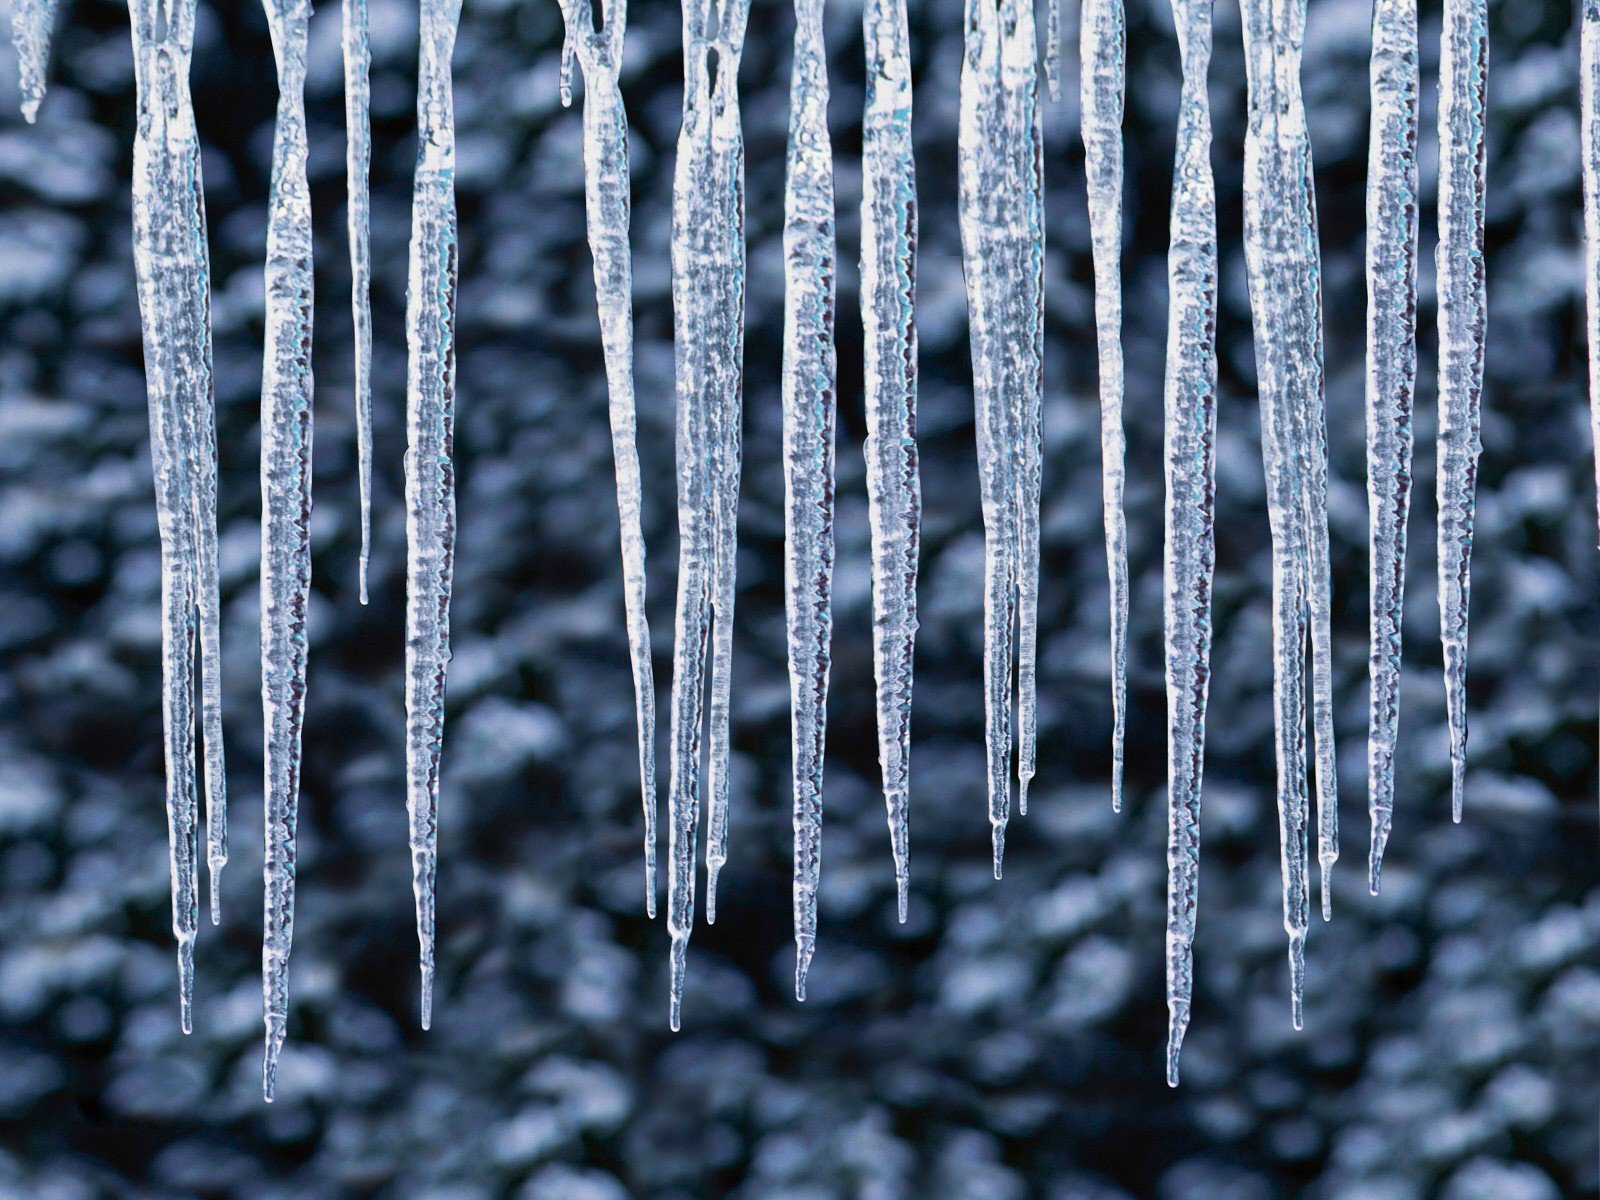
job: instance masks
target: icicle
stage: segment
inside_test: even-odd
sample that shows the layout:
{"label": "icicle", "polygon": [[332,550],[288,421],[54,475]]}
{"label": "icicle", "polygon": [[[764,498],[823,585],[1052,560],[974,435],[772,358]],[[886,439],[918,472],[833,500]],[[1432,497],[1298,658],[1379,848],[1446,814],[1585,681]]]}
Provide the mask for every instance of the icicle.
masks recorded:
{"label": "icicle", "polygon": [[367,605],[371,535],[372,415],[371,382],[372,333],[370,267],[370,192],[369,177],[371,156],[369,19],[367,0],[342,0],[342,29],[347,137],[347,222],[352,281],[352,310],[355,347],[354,384],[356,408],[361,524],[361,544],[359,564],[359,600]]}
{"label": "icicle", "polygon": [[1298,78],[1305,20],[1305,0],[1247,0],[1243,7],[1249,102],[1245,163],[1245,245],[1252,304],[1273,557],[1274,639],[1278,797],[1283,864],[1285,925],[1290,939],[1292,1013],[1296,1029],[1302,1025],[1304,950],[1309,904],[1305,725],[1304,658],[1308,629],[1311,639],[1324,908],[1328,902],[1327,875],[1336,847],[1331,824],[1335,817],[1331,728],[1325,430],[1321,364],[1320,267],[1308,140]]}
{"label": "icicle", "polygon": [[687,949],[694,911],[694,847],[700,812],[700,762],[708,632],[712,640],[709,727],[708,921],[714,918],[715,881],[726,854],[729,694],[734,587],[735,524],[739,481],[745,255],[743,230],[744,152],[736,87],[749,0],[726,0],[719,10],[708,0],[692,0],[684,6],[685,87],[675,178],[672,251],[676,351],[678,494],[680,550],[673,688],[669,928],[672,939],[671,1025],[678,1029]]}
{"label": "icicle", "polygon": [[1047,22],[1045,64],[1045,72],[1050,99],[1054,102],[1059,102],[1061,95],[1061,23],[1060,0],[1049,0],[1047,11]]}
{"label": "icicle", "polygon": [[1127,632],[1129,601],[1126,524],[1123,510],[1125,442],[1122,414],[1124,377],[1121,343],[1122,302],[1120,276],[1123,169],[1122,127],[1125,78],[1125,16],[1122,0],[1083,0],[1080,37],[1082,122],[1096,287],[1096,318],[1099,361],[1104,519],[1111,601],[1111,640],[1113,679],[1113,722],[1112,809],[1121,811],[1126,719]]}
{"label": "icicle", "polygon": [[227,856],[225,776],[220,714],[215,435],[208,258],[199,149],[189,88],[195,9],[193,1],[130,0],[138,107],[133,160],[134,252],[142,326],[162,566],[163,715],[174,932],[178,945],[181,1025],[186,1033],[192,1029],[193,947],[198,922],[196,874],[197,836],[194,730],[195,643],[198,635],[213,922],[218,919],[217,884]]}
{"label": "icicle", "polygon": [[560,60],[558,89],[562,107],[570,107],[572,100],[572,80],[575,49],[574,42],[574,31],[569,23],[565,26]]}
{"label": "icicle", "polygon": [[1407,519],[1412,481],[1412,416],[1416,367],[1416,286],[1418,223],[1418,41],[1416,0],[1378,0],[1374,7],[1371,78],[1372,108],[1367,199],[1367,455],[1370,535],[1370,703],[1368,764],[1371,835],[1368,884],[1373,895],[1379,890],[1382,861],[1392,822],[1402,654],[1402,623]]}
{"label": "icicle", "polygon": [[995,877],[1000,878],[1010,802],[1012,636],[1016,633],[1019,810],[1023,813],[1035,763],[1037,603],[1042,437],[1043,224],[1041,146],[1032,9],[1020,0],[967,0],[959,134],[960,214],[971,330],[980,476],[986,538],[985,675],[989,803]]}
{"label": "icicle", "polygon": [[1487,0],[1446,0],[1440,58],[1438,244],[1437,248],[1439,456],[1437,479],[1439,601],[1450,736],[1453,820],[1462,817],[1467,738],[1466,685],[1470,564],[1481,418],[1487,309],[1484,240],[1486,183],[1485,108],[1488,60]]}
{"label": "icicle", "polygon": [[605,6],[605,32],[595,32],[591,0],[565,0],[566,43],[575,47],[585,82],[584,115],[587,218],[609,391],[609,411],[621,530],[626,619],[635,692],[643,810],[647,913],[653,918],[656,912],[656,821],[655,698],[649,629],[646,614],[645,546],[642,532],[640,467],[637,449],[632,352],[630,213],[627,126],[618,80],[626,22],[626,0],[613,0]]}
{"label": "icicle", "polygon": [[823,26],[824,0],[796,0],[784,236],[786,274],[783,382],[786,501],[786,592],[793,756],[793,912],[796,946],[796,996],[804,1001],[807,974],[815,946],[821,856],[822,790],[832,614],[834,451],[836,356],[834,342],[835,232],[832,154],[827,125],[828,84]]}
{"label": "icicle", "polygon": [[917,337],[914,315],[917,226],[916,188],[911,126],[913,100],[905,0],[867,0],[863,16],[866,53],[866,92],[863,119],[860,283],[867,432],[865,451],[872,542],[874,638],[879,754],[896,882],[898,920],[906,920],[909,888],[909,766],[914,647],[918,624],[916,595],[920,539],[921,493],[916,435]]}
{"label": "icicle", "polygon": [[1597,499],[1600,500],[1600,0],[1582,0],[1580,91],[1581,95],[1583,184],[1585,205],[1587,325],[1591,427],[1595,450]]}
{"label": "icicle", "polygon": [[1211,0],[1178,0],[1173,6],[1183,68],[1169,248],[1169,325],[1165,396],[1165,625],[1168,719],[1169,832],[1168,837],[1167,996],[1169,1015],[1167,1081],[1177,1086],[1180,1048],[1190,1019],[1197,906],[1205,716],[1210,676],[1212,575],[1214,569],[1217,269],[1215,193],[1210,161],[1212,135],[1206,82],[1212,47]]}
{"label": "icicle", "polygon": [[267,238],[265,358],[262,397],[262,510],[261,631],[265,754],[265,928],[263,966],[266,1038],[264,1095],[273,1099],[278,1058],[285,1038],[288,1010],[288,966],[293,933],[296,829],[307,662],[307,619],[311,570],[309,523],[311,510],[313,253],[304,102],[309,5],[305,0],[264,0],[272,35],[279,89]]}
{"label": "icicle", "polygon": [[458,257],[455,189],[455,144],[451,60],[461,8],[460,0],[422,0],[418,103],[418,160],[415,174],[407,314],[408,372],[408,449],[405,460],[408,537],[406,647],[407,697],[407,805],[420,952],[422,1028],[431,1026],[435,955],[435,903],[439,788],[449,641],[449,612],[456,527],[453,455],[455,388],[455,324]]}
{"label": "icicle", "polygon": [[29,123],[34,122],[46,90],[50,46],[58,0],[12,0],[12,39],[18,55],[22,114]]}

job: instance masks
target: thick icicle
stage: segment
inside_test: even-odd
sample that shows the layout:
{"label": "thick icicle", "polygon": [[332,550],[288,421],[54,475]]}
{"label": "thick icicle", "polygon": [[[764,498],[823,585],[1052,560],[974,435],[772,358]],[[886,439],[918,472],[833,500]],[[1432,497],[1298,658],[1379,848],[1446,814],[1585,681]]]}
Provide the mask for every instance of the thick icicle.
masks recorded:
{"label": "thick icicle", "polygon": [[1585,212],[1587,326],[1591,427],[1595,451],[1597,501],[1600,501],[1600,0],[1582,0],[1580,85],[1582,125],[1582,157]]}
{"label": "thick icicle", "polygon": [[18,56],[22,114],[29,123],[34,122],[46,90],[50,46],[58,0],[12,0],[12,39]]}
{"label": "thick icicle", "polygon": [[595,32],[591,0],[565,0],[566,44],[573,45],[585,80],[584,121],[587,218],[608,383],[609,410],[621,532],[626,620],[636,702],[643,814],[647,913],[656,916],[656,837],[655,694],[646,602],[645,545],[642,530],[642,496],[633,374],[632,281],[629,231],[631,206],[626,116],[618,82],[626,20],[626,0],[613,0],[604,7],[605,31]]}
{"label": "thick icicle", "polygon": [[1470,569],[1481,418],[1487,312],[1484,242],[1486,187],[1485,117],[1488,58],[1487,0],[1445,0],[1440,62],[1437,288],[1438,302],[1438,469],[1437,474],[1439,603],[1450,738],[1453,819],[1460,822],[1463,804],[1467,737],[1466,681]]}
{"label": "thick icicle", "polygon": [[[1283,863],[1285,924],[1290,940],[1292,1014],[1297,1029],[1302,1023],[1304,949],[1309,907],[1304,661],[1308,630],[1312,644],[1320,810],[1325,823],[1334,817],[1333,795],[1327,579],[1326,460],[1321,363],[1320,272],[1309,148],[1298,79],[1305,21],[1305,0],[1247,0],[1243,7],[1249,105],[1245,160],[1245,246],[1254,323],[1263,448],[1273,548],[1274,648],[1278,798]],[[1321,828],[1325,907],[1328,899],[1326,876],[1334,843],[1326,823]]]}
{"label": "thick icicle", "polygon": [[1169,325],[1165,396],[1165,619],[1169,792],[1167,958],[1168,1045],[1167,1081],[1177,1086],[1180,1048],[1190,1019],[1197,906],[1205,716],[1210,676],[1212,578],[1215,560],[1215,471],[1217,266],[1215,192],[1210,160],[1212,134],[1206,83],[1212,47],[1212,0],[1175,0],[1174,11],[1183,69],[1169,247]]}
{"label": "thick icicle", "polygon": [[1382,861],[1392,822],[1402,654],[1402,624],[1407,520],[1412,482],[1412,419],[1416,365],[1416,287],[1418,227],[1418,33],[1416,0],[1375,0],[1372,23],[1371,122],[1367,200],[1367,457],[1370,539],[1370,694],[1368,778],[1371,831],[1368,886],[1374,895],[1379,891]]}
{"label": "thick icicle", "polygon": [[690,0],[683,9],[685,67],[684,108],[675,169],[672,250],[676,359],[678,495],[680,553],[674,659],[670,819],[669,929],[672,940],[670,1019],[675,1030],[679,1025],[687,946],[693,922],[695,879],[694,850],[700,812],[700,772],[708,633],[712,642],[709,730],[708,921],[714,917],[715,880],[726,854],[729,710],[736,509],[739,483],[745,257],[743,228],[744,156],[736,80],[750,0]]}
{"label": "thick icicle", "polygon": [[311,512],[313,255],[304,102],[307,37],[311,7],[307,0],[264,0],[276,58],[279,93],[267,235],[265,360],[263,377],[261,471],[262,507],[261,632],[265,754],[265,922],[263,972],[266,1042],[263,1083],[266,1100],[273,1099],[279,1054],[285,1038],[288,1013],[288,970],[293,931],[296,857],[295,844],[307,662],[307,622],[311,568],[309,525]]}
{"label": "thick icicle", "polygon": [[354,386],[357,430],[361,533],[359,568],[359,597],[362,604],[368,603],[368,573],[371,537],[372,420],[371,380],[372,338],[370,242],[370,175],[371,147],[370,98],[370,58],[368,0],[342,0],[342,31],[347,139],[347,223],[352,283],[352,308],[354,339]]}
{"label": "thick icicle", "polygon": [[980,481],[985,529],[985,683],[989,803],[995,877],[1000,878],[1010,803],[1012,637],[1016,638],[1019,810],[1026,813],[1027,787],[1034,773],[1036,737],[1036,658],[1042,432],[1043,251],[1042,149],[1032,8],[1022,0],[967,0],[959,134],[960,217],[971,331]]}
{"label": "thick icicle", "polygon": [[1126,30],[1123,0],[1083,0],[1080,34],[1082,133],[1085,148],[1087,187],[1096,287],[1096,316],[1100,385],[1103,503],[1111,605],[1112,700],[1113,724],[1112,807],[1121,811],[1126,720],[1127,631],[1129,596],[1126,525],[1123,504],[1125,481],[1125,439],[1122,419],[1124,372],[1121,344],[1122,301],[1120,275],[1123,169],[1122,123],[1124,107]]}
{"label": "thick icicle", "polygon": [[879,755],[896,882],[898,920],[906,920],[909,883],[909,760],[922,494],[916,436],[917,338],[914,314],[917,231],[917,201],[911,125],[913,100],[905,0],[867,0],[863,16],[866,53],[866,90],[863,119],[860,283],[867,434],[865,450],[873,565],[873,616]]}
{"label": "thick icicle", "polygon": [[407,311],[408,372],[405,477],[408,538],[406,642],[407,803],[420,955],[422,1028],[430,1028],[434,979],[438,809],[449,643],[449,614],[456,526],[453,454],[455,386],[455,326],[458,261],[454,129],[451,62],[461,7],[460,0],[421,0],[418,103],[418,160],[415,174]]}
{"label": "thick icicle", "polygon": [[793,913],[796,948],[796,996],[804,1001],[807,975],[815,944],[821,859],[822,791],[832,615],[835,388],[835,230],[832,150],[826,121],[829,94],[823,26],[824,0],[796,0],[785,213],[785,319],[783,372],[784,453],[786,490],[786,591],[793,761]]}
{"label": "thick icicle", "polygon": [[186,1033],[192,1028],[193,948],[197,924],[197,827],[194,730],[197,625],[213,921],[217,920],[217,882],[227,855],[225,779],[220,713],[215,440],[208,255],[199,148],[189,88],[195,9],[194,1],[129,0],[138,100],[133,162],[133,241],[142,327],[162,567],[163,716],[174,933],[178,943],[181,1024]]}

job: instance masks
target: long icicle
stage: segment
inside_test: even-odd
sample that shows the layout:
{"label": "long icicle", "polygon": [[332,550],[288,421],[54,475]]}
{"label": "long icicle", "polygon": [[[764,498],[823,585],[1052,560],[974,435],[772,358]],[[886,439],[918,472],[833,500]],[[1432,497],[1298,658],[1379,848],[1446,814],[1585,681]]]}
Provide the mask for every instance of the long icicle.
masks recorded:
{"label": "long icicle", "polygon": [[633,373],[632,274],[629,235],[631,206],[627,123],[618,80],[626,25],[626,0],[613,0],[604,7],[605,31],[595,31],[591,0],[563,0],[567,46],[574,48],[585,82],[583,109],[587,220],[608,385],[609,411],[621,533],[627,630],[636,703],[644,837],[646,906],[649,917],[656,916],[656,841],[655,694],[646,602],[645,545],[642,530],[642,493]]}
{"label": "long icicle", "polygon": [[1112,705],[1113,721],[1112,806],[1118,812],[1122,804],[1126,725],[1127,630],[1129,609],[1127,534],[1123,500],[1125,485],[1125,440],[1123,421],[1124,366],[1121,345],[1122,297],[1120,278],[1122,226],[1123,153],[1122,124],[1124,109],[1126,26],[1123,0],[1083,0],[1080,35],[1082,134],[1085,149],[1088,205],[1092,235],[1101,417],[1102,489],[1111,609]]}
{"label": "long icicle", "polygon": [[835,389],[835,227],[832,154],[827,123],[829,91],[823,25],[824,0],[796,0],[785,212],[785,317],[783,371],[786,555],[786,605],[791,702],[793,805],[793,915],[796,946],[796,997],[805,1000],[807,975],[815,947],[821,857],[822,791],[832,615]]}
{"label": "long icicle", "polygon": [[34,123],[47,88],[49,55],[58,0],[12,0],[12,40],[18,56],[21,97],[21,111],[27,122]]}
{"label": "long icicle", "polygon": [[453,445],[456,373],[455,326],[458,261],[454,122],[451,62],[461,7],[460,0],[422,0],[418,96],[418,159],[415,173],[407,313],[408,372],[405,477],[408,537],[406,640],[406,739],[408,823],[419,940],[421,983],[420,1021],[424,1030],[431,1026],[434,977],[438,812],[447,669],[450,656],[449,619],[456,527]]}
{"label": "long icicle", "polygon": [[364,605],[368,603],[368,575],[371,539],[372,418],[371,378],[372,342],[370,240],[370,168],[371,156],[369,0],[342,0],[342,38],[347,138],[347,223],[352,283],[352,312],[354,339],[354,388],[357,434],[361,535],[359,566],[359,600]]}
{"label": "long icicle", "polygon": [[263,374],[261,474],[262,500],[261,639],[265,753],[265,924],[263,954],[265,1046],[263,1089],[266,1100],[273,1100],[279,1055],[285,1039],[288,1013],[288,966],[293,933],[296,854],[295,845],[307,663],[307,622],[311,568],[310,538],[313,386],[311,359],[313,302],[312,239],[304,97],[310,4],[305,0],[264,0],[275,52],[279,92],[267,236],[265,361]]}
{"label": "long icicle", "polygon": [[[1308,632],[1317,646],[1318,592],[1326,587],[1315,549],[1319,526],[1325,547],[1326,511],[1315,509],[1316,441],[1311,425],[1321,420],[1320,306],[1314,207],[1308,192],[1309,158],[1298,80],[1305,14],[1305,0],[1247,0],[1243,7],[1249,107],[1245,160],[1245,247],[1254,324],[1263,447],[1273,547],[1275,717],[1285,925],[1289,938],[1292,1014],[1296,1029],[1302,1026],[1304,957],[1309,907],[1307,824],[1305,653]],[[1312,674],[1322,683],[1315,661]]]}
{"label": "long icicle", "polygon": [[693,924],[695,883],[694,852],[700,812],[700,775],[708,633],[713,639],[710,696],[710,827],[707,840],[708,920],[712,917],[715,877],[726,855],[729,678],[734,587],[734,545],[739,469],[745,258],[743,224],[743,144],[736,84],[749,0],[692,1],[684,6],[685,86],[674,186],[672,254],[675,325],[678,490],[680,553],[674,659],[670,817],[669,929],[671,936],[670,1024],[679,1028],[687,946]]}
{"label": "long icicle", "polygon": [[195,12],[194,0],[129,0],[138,109],[133,158],[133,243],[142,327],[162,566],[163,722],[174,935],[178,946],[181,1026],[186,1034],[192,1030],[193,949],[198,921],[196,871],[198,827],[194,738],[197,623],[207,798],[208,849],[214,922],[217,918],[217,884],[227,851],[225,776],[220,714],[215,439],[208,254],[199,147],[189,87]]}
{"label": "long icicle", "polygon": [[1591,430],[1594,442],[1597,503],[1600,503],[1600,0],[1583,0],[1580,41],[1581,48],[1580,91],[1582,122],[1582,154],[1585,230],[1588,363]]}
{"label": "long icicle", "polygon": [[1022,0],[967,0],[959,134],[960,216],[971,332],[980,482],[985,528],[985,687],[989,804],[995,877],[1002,873],[1005,833],[1010,811],[1011,679],[1015,660],[1017,688],[1019,810],[1025,814],[1027,786],[1034,772],[1036,735],[1035,674],[1042,434],[1043,222],[1041,144],[1032,9]]}
{"label": "long icicle", "polygon": [[1167,1082],[1177,1086],[1180,1050],[1190,1019],[1193,984],[1193,944],[1196,930],[1205,719],[1210,677],[1212,579],[1215,561],[1215,475],[1217,267],[1215,191],[1210,160],[1212,138],[1207,83],[1212,44],[1212,0],[1175,0],[1174,11],[1183,69],[1169,247],[1169,316],[1165,400],[1165,475],[1166,479],[1164,601],[1168,719],[1169,830],[1168,834],[1167,993],[1168,1010]]}
{"label": "long icicle", "polygon": [[865,450],[873,567],[873,617],[879,757],[896,883],[898,920],[906,920],[909,889],[909,757],[921,515],[921,493],[916,424],[918,342],[914,314],[918,214],[911,123],[913,102],[906,0],[866,0],[863,23],[866,58],[866,90],[862,124],[862,185],[860,283],[867,434]]}
{"label": "long icicle", "polygon": [[1438,580],[1450,744],[1453,820],[1460,822],[1463,808],[1467,738],[1466,682],[1470,563],[1479,452],[1487,313],[1484,246],[1486,187],[1485,108],[1489,49],[1486,0],[1445,0],[1440,62],[1437,288],[1438,302]]}
{"label": "long icicle", "polygon": [[1373,10],[1371,72],[1372,109],[1367,197],[1367,457],[1370,540],[1370,692],[1368,775],[1370,821],[1369,888],[1375,896],[1379,890],[1383,856],[1392,825],[1401,671],[1406,529],[1412,483],[1413,413],[1416,367],[1419,78],[1417,0],[1376,0]]}

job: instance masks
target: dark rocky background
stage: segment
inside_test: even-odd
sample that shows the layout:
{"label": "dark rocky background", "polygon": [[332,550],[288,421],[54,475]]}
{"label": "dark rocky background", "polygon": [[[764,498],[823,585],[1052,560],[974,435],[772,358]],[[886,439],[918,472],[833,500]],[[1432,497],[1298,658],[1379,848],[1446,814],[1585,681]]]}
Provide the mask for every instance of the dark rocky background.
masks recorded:
{"label": "dark rocky background", "polygon": [[[201,928],[196,1034],[179,1035],[169,911],[158,710],[157,550],[130,245],[128,175],[134,103],[125,9],[110,0],[65,0],[51,87],[38,127],[0,125],[0,1196],[1558,1200],[1600,1188],[1600,886],[1596,884],[1599,557],[1584,392],[1574,18],[1567,2],[1506,0],[1493,6],[1490,224],[1492,329],[1485,415],[1471,671],[1473,738],[1467,821],[1453,826],[1433,590],[1432,217],[1424,213],[1422,374],[1399,811],[1381,899],[1367,896],[1364,741],[1366,718],[1362,223],[1368,4],[1313,0],[1306,58],[1326,282],[1344,855],[1333,924],[1312,930],[1307,1031],[1289,1029],[1274,820],[1266,525],[1240,233],[1243,72],[1237,6],[1224,0],[1212,78],[1224,277],[1218,490],[1222,512],[1195,1021],[1179,1090],[1161,1081],[1165,696],[1160,651],[1160,389],[1165,338],[1165,228],[1178,71],[1170,15],[1160,0],[1131,3],[1127,191],[1129,516],[1135,572],[1128,809],[1108,802],[1108,622],[1100,518],[1090,267],[1075,101],[1047,109],[1050,211],[1041,770],[1033,813],[1014,826],[1006,882],[991,880],[982,789],[979,615],[981,548],[953,159],[961,12],[954,0],[912,4],[922,228],[922,477],[927,501],[914,751],[913,900],[908,924],[895,924],[873,736],[855,262],[861,85],[859,4],[836,0],[829,13],[841,241],[839,563],[821,942],[810,1001],[792,1002],[780,458],[781,193],[790,10],[757,0],[745,57],[750,303],[734,734],[736,797],[723,917],[693,941],[684,1032],[666,1031],[666,929],[644,918],[638,806],[604,389],[581,204],[580,124],[556,99],[559,18],[554,0],[468,0],[457,55],[463,286],[460,298],[460,543],[440,883],[441,1000],[432,1034],[418,1029],[416,952],[402,814],[403,294],[414,130],[415,5],[374,0],[377,542],[371,607],[359,603],[337,5],[314,20],[312,171],[318,233],[316,557],[291,1040],[278,1101],[260,1102],[260,702],[257,699],[258,401],[265,194],[275,94],[262,12],[250,0],[203,5],[194,77],[213,238],[233,862],[225,875],[225,925]],[[635,165],[639,401],[658,682],[668,678],[675,550],[667,240],[672,146],[681,102],[677,5],[636,2],[626,50]],[[1424,3],[1425,72],[1435,72],[1439,3]],[[1424,155],[1430,191],[1435,87],[1425,86]]]}

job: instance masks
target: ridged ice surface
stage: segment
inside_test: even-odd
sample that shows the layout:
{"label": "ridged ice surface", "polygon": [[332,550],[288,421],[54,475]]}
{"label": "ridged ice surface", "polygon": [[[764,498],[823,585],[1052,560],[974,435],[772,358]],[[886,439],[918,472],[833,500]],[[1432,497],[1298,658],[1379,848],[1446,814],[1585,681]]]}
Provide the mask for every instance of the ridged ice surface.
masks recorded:
{"label": "ridged ice surface", "polygon": [[1440,59],[1438,241],[1436,264],[1438,307],[1438,467],[1437,474],[1439,603],[1450,741],[1453,818],[1462,816],[1467,740],[1466,682],[1470,569],[1481,420],[1487,309],[1484,245],[1486,182],[1486,151],[1484,133],[1488,55],[1487,0],[1446,0]]}
{"label": "ridged ice surface", "polygon": [[828,86],[823,28],[824,0],[796,0],[785,211],[785,314],[783,360],[783,446],[786,488],[785,585],[791,703],[793,808],[793,915],[796,946],[796,996],[805,999],[807,974],[815,946],[821,858],[822,792],[832,612],[835,390],[835,231],[832,153],[827,124]]}
{"label": "ridged ice surface", "polygon": [[[695,885],[694,851],[700,812],[700,765],[703,733],[709,740],[709,826],[707,840],[707,919],[714,920],[716,876],[726,858],[730,690],[736,525],[740,468],[745,262],[743,223],[744,155],[737,87],[749,0],[690,0],[683,9],[684,97],[674,181],[672,255],[676,358],[677,459],[680,556],[675,637],[671,750],[669,924],[672,943],[670,1022],[679,1027],[687,945],[693,924]],[[707,640],[710,644],[709,715],[706,711]]]}
{"label": "ridged ice surface", "polygon": [[342,39],[347,139],[347,224],[352,283],[352,309],[354,344],[354,389],[357,435],[361,536],[359,564],[359,596],[361,604],[367,604],[371,533],[372,425],[371,369],[372,344],[370,236],[370,165],[371,159],[369,14],[367,0],[342,0]]}
{"label": "ridged ice surface", "polygon": [[596,32],[590,0],[568,0],[563,6],[567,46],[573,49],[585,82],[583,113],[587,219],[609,393],[609,412],[621,534],[626,622],[634,687],[644,825],[645,882],[647,913],[656,916],[656,834],[655,699],[650,637],[646,612],[645,545],[642,530],[642,496],[633,372],[632,265],[629,235],[631,207],[627,123],[618,80],[626,25],[626,0],[614,0],[604,6],[605,30]]}
{"label": "ridged ice surface", "polygon": [[1371,826],[1368,887],[1376,895],[1393,816],[1402,654],[1402,627],[1407,520],[1412,482],[1413,410],[1416,361],[1418,202],[1418,33],[1416,0],[1376,0],[1372,20],[1371,109],[1367,194],[1367,460],[1369,505],[1370,675],[1371,683],[1368,746],[1368,785]]}
{"label": "ridged ice surface", "polygon": [[872,554],[873,618],[879,756],[896,882],[898,919],[905,921],[909,886],[909,793],[910,737],[921,517],[921,492],[916,430],[918,348],[914,304],[918,219],[911,124],[913,100],[905,0],[867,0],[862,18],[866,55],[866,87],[863,120],[860,284],[867,435],[865,449]]}
{"label": "ridged ice surface", "polygon": [[[203,739],[213,923],[219,919],[217,884],[227,857],[226,793],[220,705],[220,648],[216,520],[217,477],[208,255],[200,159],[189,86],[195,11],[194,1],[133,0],[130,7],[138,104],[132,174],[133,243],[141,319],[162,567],[163,728],[174,933],[178,944],[181,1025],[186,1033],[192,1029],[193,947],[198,921],[195,721],[198,707]],[[200,699],[196,704],[197,646]]]}
{"label": "ridged ice surface", "polygon": [[1183,69],[1170,228],[1168,341],[1164,406],[1166,505],[1165,513],[1164,614],[1168,716],[1169,829],[1166,958],[1169,1023],[1166,1079],[1176,1086],[1180,1051],[1190,1018],[1193,982],[1193,946],[1196,929],[1205,720],[1210,678],[1212,580],[1215,561],[1216,320],[1218,300],[1215,191],[1210,160],[1212,136],[1206,83],[1212,47],[1211,0],[1176,0],[1174,11]]}
{"label": "ridged ice surface", "polygon": [[12,0],[12,39],[18,55],[22,114],[29,123],[34,122],[46,90],[50,47],[58,0]]}
{"label": "ridged ice surface", "polygon": [[1245,152],[1245,246],[1252,306],[1273,563],[1275,730],[1285,923],[1290,942],[1292,1016],[1297,1029],[1302,1023],[1304,954],[1309,908],[1305,653],[1309,632],[1319,801],[1319,856],[1322,860],[1324,915],[1328,916],[1328,874],[1336,848],[1332,730],[1325,424],[1323,405],[1320,265],[1309,146],[1298,78],[1305,23],[1305,0],[1247,0],[1242,6],[1250,107]]}
{"label": "ridged ice surface", "polygon": [[1126,21],[1122,0],[1082,0],[1080,36],[1082,133],[1085,150],[1088,206],[1095,277],[1095,300],[1101,421],[1103,507],[1110,596],[1113,732],[1112,805],[1121,811],[1126,718],[1127,634],[1129,607],[1129,575],[1123,498],[1125,487],[1125,438],[1123,424],[1124,365],[1121,344],[1122,303],[1121,262]]}
{"label": "ridged ice surface", "polygon": [[1600,0],[1583,0],[1581,19],[1581,56],[1580,89],[1582,117],[1582,166],[1583,174],[1586,258],[1587,333],[1591,427],[1595,449],[1597,498],[1600,498]]}
{"label": "ridged ice surface", "polygon": [[457,217],[454,183],[456,150],[450,62],[460,15],[460,0],[421,0],[418,99],[418,158],[415,172],[407,306],[408,379],[405,484],[408,541],[406,635],[406,761],[409,837],[420,952],[422,1028],[431,1026],[434,974],[438,812],[447,666],[450,657],[449,616],[456,528],[453,446],[455,387],[455,320],[458,264]]}
{"label": "ridged ice surface", "polygon": [[307,37],[311,5],[305,0],[264,0],[276,58],[279,94],[273,152],[266,253],[266,317],[261,419],[262,552],[260,592],[265,764],[265,916],[263,970],[265,1036],[264,1095],[271,1101],[288,1018],[288,971],[294,919],[297,822],[307,661],[307,623],[311,568],[310,538],[313,386],[311,356],[313,302],[312,237],[304,101]]}
{"label": "ridged ice surface", "polygon": [[1032,6],[1016,0],[967,0],[958,139],[960,218],[971,335],[980,484],[985,531],[984,678],[989,805],[995,877],[1000,877],[1009,813],[1013,670],[1015,666],[1019,810],[1025,814],[1028,783],[1034,774],[1036,741],[1036,658],[1042,434],[1043,255],[1042,149]]}

